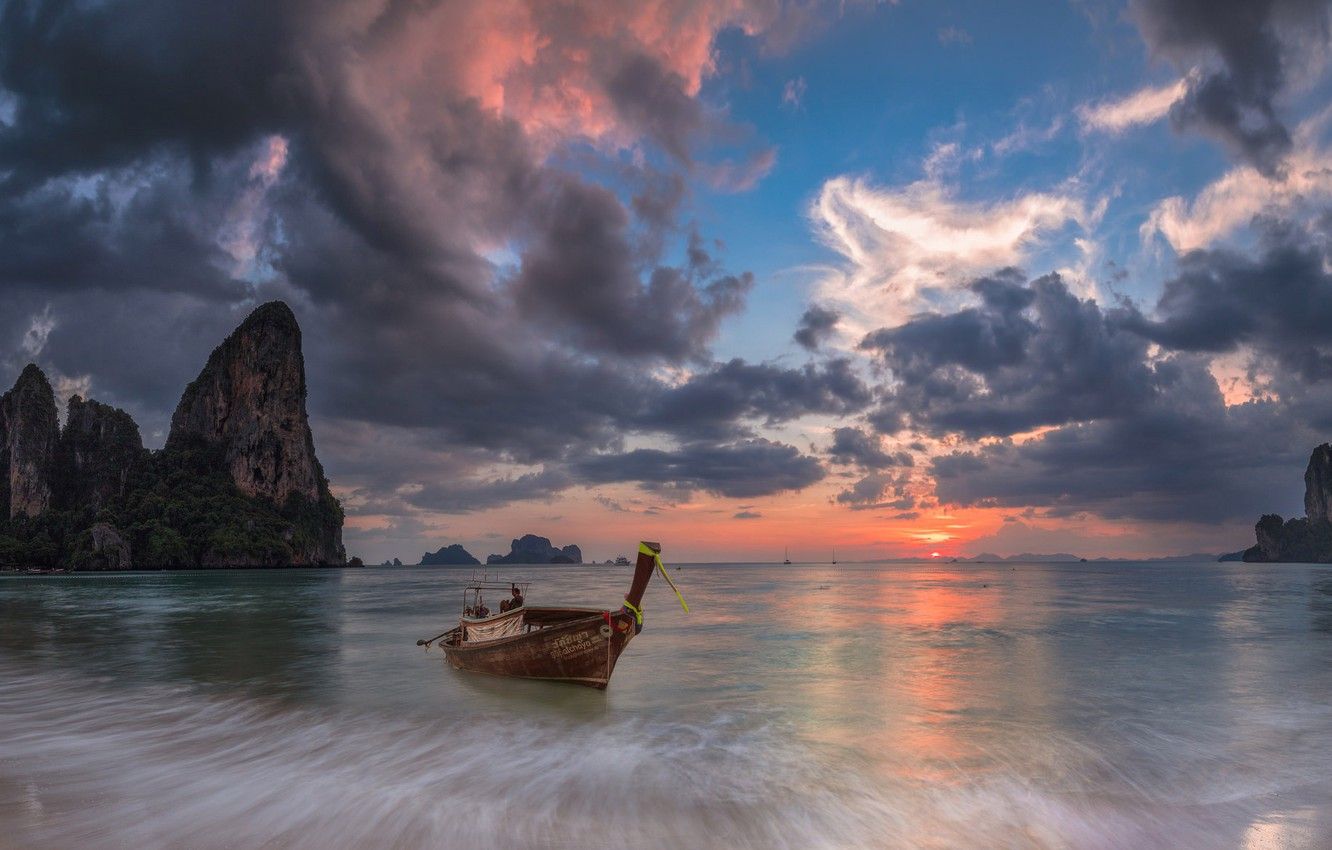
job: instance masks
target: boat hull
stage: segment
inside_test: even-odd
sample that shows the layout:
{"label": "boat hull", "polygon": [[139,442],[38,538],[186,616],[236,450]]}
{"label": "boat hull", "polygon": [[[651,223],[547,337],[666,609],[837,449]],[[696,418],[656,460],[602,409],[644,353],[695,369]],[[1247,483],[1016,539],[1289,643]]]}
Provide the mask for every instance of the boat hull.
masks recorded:
{"label": "boat hull", "polygon": [[525,610],[525,620],[535,629],[531,632],[480,642],[461,641],[461,627],[451,632],[439,643],[449,664],[456,669],[507,677],[566,682],[601,689],[606,688],[619,656],[635,634],[633,623],[620,615],[592,609],[574,609],[530,608]]}

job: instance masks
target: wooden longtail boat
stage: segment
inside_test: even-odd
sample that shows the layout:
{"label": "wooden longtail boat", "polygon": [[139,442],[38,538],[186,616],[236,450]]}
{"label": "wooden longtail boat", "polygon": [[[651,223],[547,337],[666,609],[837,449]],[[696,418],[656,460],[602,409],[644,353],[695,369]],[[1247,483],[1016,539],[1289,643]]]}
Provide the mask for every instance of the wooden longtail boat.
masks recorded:
{"label": "wooden longtail boat", "polygon": [[[643,626],[642,597],[655,568],[675,591],[686,613],[689,609],[662,565],[658,543],[642,542],[633,577],[623,605],[616,611],[589,608],[521,606],[495,615],[474,616],[481,591],[490,586],[509,589],[509,582],[472,582],[464,596],[464,614],[458,626],[430,640],[416,642],[427,648],[436,640],[452,668],[500,676],[566,682],[605,689],[621,653]],[[470,606],[467,593],[475,591]]]}

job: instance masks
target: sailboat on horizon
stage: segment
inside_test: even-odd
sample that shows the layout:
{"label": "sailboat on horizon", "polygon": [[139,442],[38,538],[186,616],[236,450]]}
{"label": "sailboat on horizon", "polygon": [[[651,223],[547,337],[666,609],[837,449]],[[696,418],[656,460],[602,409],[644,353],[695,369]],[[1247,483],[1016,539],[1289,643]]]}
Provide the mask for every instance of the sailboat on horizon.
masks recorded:
{"label": "sailboat on horizon", "polygon": [[789,546],[785,548],[784,560],[782,564],[789,565],[792,563],[789,557]]}
{"label": "sailboat on horizon", "polygon": [[832,559],[831,563],[835,565],[838,563],[835,547],[834,545],[832,548]]}

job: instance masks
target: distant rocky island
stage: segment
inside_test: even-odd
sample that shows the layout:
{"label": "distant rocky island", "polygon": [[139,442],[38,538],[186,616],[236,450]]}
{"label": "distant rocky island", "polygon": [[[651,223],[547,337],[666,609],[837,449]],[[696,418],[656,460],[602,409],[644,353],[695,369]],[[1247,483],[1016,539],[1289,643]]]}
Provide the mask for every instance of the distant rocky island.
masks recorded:
{"label": "distant rocky island", "polygon": [[[492,554],[488,556],[485,563],[490,565],[525,564],[582,564],[583,560],[580,547],[572,544],[557,549],[548,538],[532,534],[527,534],[511,541],[510,551],[507,555]],[[440,565],[478,565],[482,563],[459,543],[444,546],[433,553],[424,553],[419,563],[423,566]],[[399,561],[394,558],[394,564],[399,565]]]}
{"label": "distant rocky island", "polygon": [[1305,472],[1304,517],[1296,517],[1286,520],[1275,514],[1268,514],[1261,517],[1255,525],[1256,544],[1243,552],[1243,560],[1249,562],[1299,562],[1332,563],[1332,445],[1324,443],[1313,450]]}
{"label": "distant rocky island", "polygon": [[480,561],[472,555],[459,543],[442,547],[435,553],[424,553],[419,564],[423,566],[440,565],[479,565]]}
{"label": "distant rocky island", "polygon": [[98,570],[308,566],[341,566],[347,563],[341,537],[344,516],[316,457],[306,410],[306,383],[299,325],[287,304],[273,301],[256,309],[211,355],[199,376],[187,387],[173,415],[166,446],[158,452],[144,449],[137,424],[125,411],[74,395],[69,401],[64,429],[59,428],[54,393],[45,373],[30,363],[0,400],[0,567]]}
{"label": "distant rocky island", "polygon": [[527,534],[522,537],[511,541],[511,551],[506,555],[491,554],[487,559],[486,564],[583,564],[581,549],[576,545],[567,545],[561,548],[554,547],[549,539],[531,534]]}
{"label": "distant rocky island", "polygon": [[[548,538],[526,533],[523,537],[512,540],[510,551],[507,555],[492,554],[487,557],[486,565],[525,564],[583,564],[580,546],[571,544],[557,549]],[[436,552],[424,552],[418,566],[463,565],[480,565],[480,561],[459,543],[440,547]],[[395,558],[392,565],[398,566],[402,563]]]}

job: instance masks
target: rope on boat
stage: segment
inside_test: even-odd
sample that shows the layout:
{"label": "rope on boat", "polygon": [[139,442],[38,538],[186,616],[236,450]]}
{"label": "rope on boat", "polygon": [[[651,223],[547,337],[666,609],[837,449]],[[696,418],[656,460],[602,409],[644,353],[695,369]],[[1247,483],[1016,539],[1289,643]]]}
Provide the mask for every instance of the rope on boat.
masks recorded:
{"label": "rope on boat", "polygon": [[625,599],[623,603],[624,607],[630,611],[634,616],[637,624],[640,628],[643,624],[643,613],[641,608],[636,606],[632,603]]}
{"label": "rope on boat", "polygon": [[[674,592],[685,613],[689,613],[689,608],[680,591],[670,577],[659,554],[644,543],[640,543],[639,553],[652,557],[659,572]],[[640,625],[642,620],[641,610],[634,609]]]}

